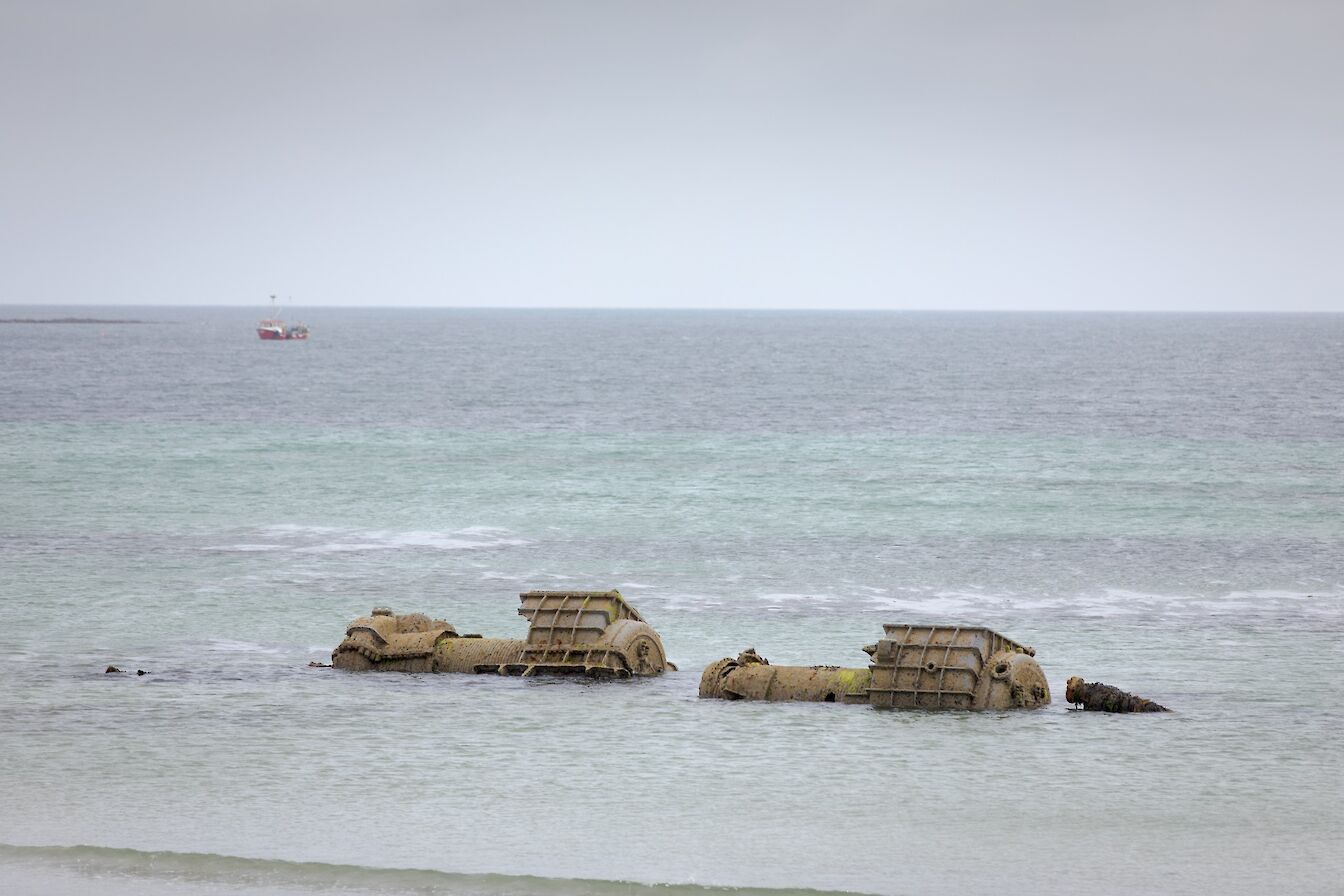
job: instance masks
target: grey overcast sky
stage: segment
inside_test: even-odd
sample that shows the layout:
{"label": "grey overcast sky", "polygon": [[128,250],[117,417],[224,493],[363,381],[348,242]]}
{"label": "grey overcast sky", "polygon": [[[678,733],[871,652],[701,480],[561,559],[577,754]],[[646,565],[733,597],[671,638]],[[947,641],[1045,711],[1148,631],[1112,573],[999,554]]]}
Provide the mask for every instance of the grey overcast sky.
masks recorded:
{"label": "grey overcast sky", "polygon": [[271,292],[303,305],[999,309],[1344,310],[1344,2],[1154,0],[714,2],[226,0],[0,0],[0,304],[263,304]]}

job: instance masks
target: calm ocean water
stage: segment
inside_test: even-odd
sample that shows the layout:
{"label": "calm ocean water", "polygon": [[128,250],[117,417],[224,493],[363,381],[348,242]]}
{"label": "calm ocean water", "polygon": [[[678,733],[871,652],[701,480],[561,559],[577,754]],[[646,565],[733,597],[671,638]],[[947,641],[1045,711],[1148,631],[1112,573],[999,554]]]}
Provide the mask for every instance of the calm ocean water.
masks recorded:
{"label": "calm ocean water", "polygon": [[[702,893],[715,886],[885,893],[1340,893],[1344,876],[1344,315],[1278,316],[304,310],[311,342],[261,343],[249,309],[2,307],[0,317],[94,316],[144,319],[139,325],[0,324],[0,792],[0,883],[4,892],[601,894]],[[656,680],[605,684],[445,676],[352,675],[319,668],[351,619],[377,605],[440,615],[462,630],[521,637],[516,593],[532,588],[619,588],[660,631],[679,672]],[[699,702],[695,687],[704,664],[752,645],[776,662],[862,665],[884,622],[984,623],[1036,648],[1057,702],[1033,714],[883,714],[862,707]],[[1179,710],[1170,716],[1124,717],[1067,711],[1063,682],[1073,674],[1122,686]],[[104,676],[108,663],[152,674]]]}

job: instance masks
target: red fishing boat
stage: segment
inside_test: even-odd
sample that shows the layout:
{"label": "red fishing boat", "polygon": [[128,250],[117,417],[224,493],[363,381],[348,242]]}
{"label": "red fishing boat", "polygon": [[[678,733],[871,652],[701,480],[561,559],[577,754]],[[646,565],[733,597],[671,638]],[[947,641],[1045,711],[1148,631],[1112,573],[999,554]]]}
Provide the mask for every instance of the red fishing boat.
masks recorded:
{"label": "red fishing boat", "polygon": [[271,316],[260,321],[257,326],[257,334],[261,340],[304,340],[309,337],[309,329],[303,324],[286,325],[284,321],[279,318],[276,303],[276,296],[271,294]]}

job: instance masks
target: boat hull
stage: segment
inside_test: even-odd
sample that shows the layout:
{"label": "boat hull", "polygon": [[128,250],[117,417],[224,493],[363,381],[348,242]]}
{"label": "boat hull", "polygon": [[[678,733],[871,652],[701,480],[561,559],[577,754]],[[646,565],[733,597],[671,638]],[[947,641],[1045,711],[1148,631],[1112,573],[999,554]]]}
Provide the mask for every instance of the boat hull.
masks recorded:
{"label": "boat hull", "polygon": [[278,332],[274,330],[262,328],[258,328],[257,332],[260,339],[265,340],[304,340],[308,338],[308,333],[302,333]]}

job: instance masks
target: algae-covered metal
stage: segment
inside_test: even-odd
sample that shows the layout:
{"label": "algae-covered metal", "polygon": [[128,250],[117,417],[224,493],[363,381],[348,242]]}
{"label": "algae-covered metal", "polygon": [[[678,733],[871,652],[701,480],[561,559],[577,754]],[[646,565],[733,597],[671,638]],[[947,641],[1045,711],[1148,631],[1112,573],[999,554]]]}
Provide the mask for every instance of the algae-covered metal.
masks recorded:
{"label": "algae-covered metal", "polygon": [[1085,682],[1083,678],[1076,676],[1068,679],[1066,687],[1066,699],[1071,704],[1085,710],[1118,713],[1168,712],[1169,709],[1148,699],[1123,691],[1118,688],[1099,682]]}
{"label": "algae-covered metal", "polygon": [[1050,702],[1048,682],[1035,659],[1033,650],[984,627],[885,625],[885,638],[862,649],[872,657],[868,668],[772,666],[753,649],[709,665],[702,675],[699,694],[704,698],[857,703],[884,709],[1003,709],[1040,707]]}
{"label": "algae-covered metal", "polygon": [[880,708],[923,709],[994,709],[1033,708],[1050,703],[1048,683],[1035,658],[1035,649],[1020,644],[984,627],[884,625],[885,636],[871,653],[873,678],[869,691],[871,705]]}
{"label": "algae-covered metal", "polygon": [[501,639],[459,634],[451,624],[418,613],[397,615],[387,608],[375,608],[370,616],[358,618],[348,627],[345,638],[332,654],[332,667],[354,671],[375,670],[426,672],[490,673],[525,676],[541,674],[581,674],[596,678],[654,675],[676,668],[667,662],[660,636],[618,592],[533,591],[522,593],[519,613],[531,622],[526,639]]}

